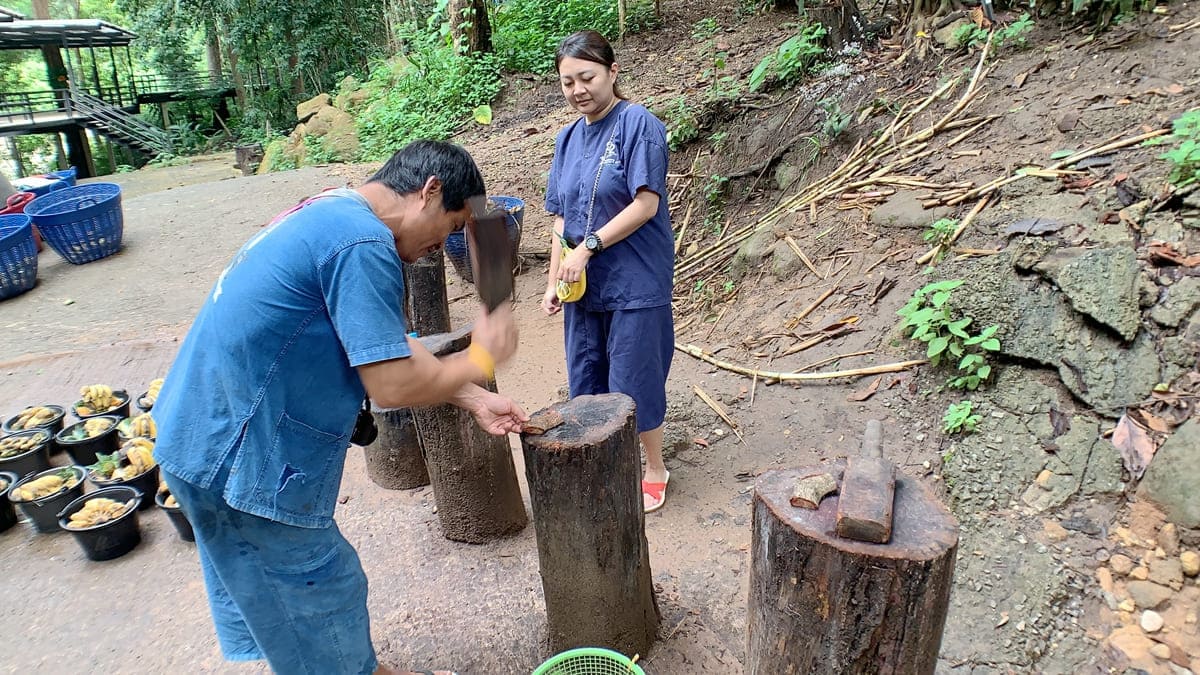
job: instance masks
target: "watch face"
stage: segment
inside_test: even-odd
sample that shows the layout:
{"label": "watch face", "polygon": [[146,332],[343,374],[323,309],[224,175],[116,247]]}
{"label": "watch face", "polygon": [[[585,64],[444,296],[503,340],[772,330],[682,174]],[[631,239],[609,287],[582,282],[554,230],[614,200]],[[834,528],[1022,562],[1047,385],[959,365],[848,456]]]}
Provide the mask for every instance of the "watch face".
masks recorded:
{"label": "watch face", "polygon": [[599,241],[597,237],[593,234],[589,234],[584,241],[584,245],[586,249],[594,251],[599,248]]}

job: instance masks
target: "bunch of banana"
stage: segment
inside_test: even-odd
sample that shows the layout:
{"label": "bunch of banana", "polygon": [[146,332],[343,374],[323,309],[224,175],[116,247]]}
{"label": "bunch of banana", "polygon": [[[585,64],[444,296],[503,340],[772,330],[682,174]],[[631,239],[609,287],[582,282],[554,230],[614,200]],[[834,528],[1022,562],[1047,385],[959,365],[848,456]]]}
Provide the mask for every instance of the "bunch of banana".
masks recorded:
{"label": "bunch of banana", "polygon": [[144,413],[133,417],[130,421],[130,428],[129,435],[139,437],[156,438],[157,434],[157,427],[150,413]]}
{"label": "bunch of banana", "polygon": [[156,465],[153,455],[154,443],[146,438],[138,437],[130,440],[122,447],[122,451],[125,456],[126,465],[117,471],[123,471],[123,476],[118,478],[114,472],[114,478],[125,479],[137,476],[152,468]]}
{"label": "bunch of banana", "polygon": [[130,500],[124,503],[104,497],[88,500],[81,509],[70,516],[68,527],[72,529],[86,529],[116,519],[130,510],[135,505],[135,500]]}
{"label": "bunch of banana", "polygon": [[2,478],[0,478],[0,492],[3,492],[8,486],[8,482]]}
{"label": "bunch of banana", "polygon": [[163,384],[164,380],[163,378],[158,378],[150,382],[148,390],[144,396],[140,399],[140,405],[145,408],[153,407]]}
{"label": "bunch of banana", "polygon": [[120,405],[120,400],[114,396],[112,388],[106,385],[89,385],[81,388],[81,400],[76,406],[76,413],[82,415],[88,415],[106,412]]}
{"label": "bunch of banana", "polygon": [[6,437],[0,440],[0,458],[5,458],[14,456],[25,452],[32,449],[38,445],[45,442],[50,435],[45,432],[33,433],[26,435],[15,435]]}
{"label": "bunch of banana", "polygon": [[112,419],[96,418],[85,420],[84,426],[84,430],[87,438],[91,438],[99,435],[109,430],[113,425]]}
{"label": "bunch of banana", "polygon": [[13,428],[20,430],[30,429],[42,426],[50,422],[57,414],[53,409],[43,406],[33,406],[25,409],[18,415],[14,424]]}
{"label": "bunch of banana", "polygon": [[30,501],[43,498],[54,494],[60,491],[73,487],[79,482],[73,471],[65,470],[54,474],[43,476],[18,487],[12,491],[13,498],[18,501]]}
{"label": "bunch of banana", "polygon": [[160,481],[160,482],[157,492],[164,495],[163,506],[171,508],[178,507],[178,502],[171,494],[165,481]]}

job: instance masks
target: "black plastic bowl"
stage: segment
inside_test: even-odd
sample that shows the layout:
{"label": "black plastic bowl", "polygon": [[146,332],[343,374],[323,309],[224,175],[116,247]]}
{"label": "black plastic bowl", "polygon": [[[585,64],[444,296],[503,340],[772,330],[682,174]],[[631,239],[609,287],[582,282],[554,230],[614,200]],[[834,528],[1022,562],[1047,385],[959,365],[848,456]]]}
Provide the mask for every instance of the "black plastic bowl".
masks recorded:
{"label": "black plastic bowl", "polygon": [[153,403],[146,405],[143,402],[144,398],[148,395],[148,390],[138,396],[134,399],[134,403],[138,409],[144,412],[151,412],[153,408]]}
{"label": "black plastic bowl", "polygon": [[41,435],[45,437],[43,441],[21,454],[5,458],[0,458],[0,471],[12,472],[19,477],[24,477],[51,468],[49,457],[53,436],[47,430],[36,428],[32,430],[5,435],[1,438],[20,437],[27,437],[37,435]]}
{"label": "black plastic bowl", "polygon": [[10,472],[0,472],[0,483],[4,484],[0,491],[0,532],[6,531],[14,526],[18,521],[13,503],[7,498],[10,490],[15,486],[19,479],[16,475]]}
{"label": "black plastic bowl", "polygon": [[[62,406],[54,405],[45,405],[45,407],[57,412],[56,416],[43,425],[33,428],[38,429],[45,429],[50,432],[52,436],[63,429],[65,412]],[[16,428],[15,425],[19,414],[6,419],[0,429],[6,433],[11,433],[26,430]]]}
{"label": "black plastic bowl", "polygon": [[[105,480],[97,478],[89,471],[87,479],[99,488],[116,487],[131,487],[137,490],[143,495],[154,494],[158,487],[160,478],[159,467],[155,465],[137,476],[126,480]],[[153,504],[149,499],[143,499],[138,507],[141,511],[150,508]]]}
{"label": "black plastic bowl", "polygon": [[[129,552],[140,543],[141,537],[137,513],[144,498],[141,492],[131,487],[118,486],[104,488],[87,494],[72,501],[58,513],[58,526],[72,534],[80,545],[88,559],[95,561],[102,561],[117,558]],[[138,505],[111,521],[83,529],[68,528],[70,516],[82,509],[87,502],[93,499],[104,497],[122,502],[137,498]]]}
{"label": "black plastic bowl", "polygon": [[84,415],[79,414],[76,409],[82,400],[76,402],[72,407],[72,413],[77,419],[84,420],[101,416],[116,416],[120,418],[128,417],[130,409],[130,396],[125,390],[114,390],[113,394],[122,403],[116,407],[103,412]]}
{"label": "black plastic bowl", "polygon": [[164,502],[165,498],[169,493],[159,492],[155,494],[155,503],[168,514],[169,519],[183,541],[190,542],[195,542],[194,532],[186,516],[179,506],[166,506]]}
{"label": "black plastic bowl", "polygon": [[95,437],[74,440],[69,437],[76,428],[82,428],[86,420],[71,425],[65,428],[56,435],[55,441],[65,449],[75,464],[85,466],[93,464],[97,461],[97,453],[111,454],[119,448],[119,441],[117,433],[117,426],[122,418],[116,416],[103,416],[112,418],[113,424],[108,430]]}
{"label": "black plastic bowl", "polygon": [[[51,533],[59,531],[58,514],[65,505],[82,495],[86,471],[81,466],[56,467],[22,479],[15,485],[10,487],[7,497],[12,503],[16,504],[30,521],[36,531],[42,533]],[[11,493],[15,488],[44,475],[60,471],[65,468],[73,470],[79,480],[75,486],[45,498],[28,501],[17,501]]]}

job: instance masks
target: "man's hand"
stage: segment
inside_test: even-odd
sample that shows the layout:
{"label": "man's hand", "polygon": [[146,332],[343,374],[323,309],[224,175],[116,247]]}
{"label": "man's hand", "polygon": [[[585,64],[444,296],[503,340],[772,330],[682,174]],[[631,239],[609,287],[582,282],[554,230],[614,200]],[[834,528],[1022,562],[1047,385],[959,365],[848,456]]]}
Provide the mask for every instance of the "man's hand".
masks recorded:
{"label": "man's hand", "polygon": [[520,433],[523,423],[528,421],[529,417],[520,406],[509,398],[480,388],[470,396],[472,404],[468,409],[482,429],[493,435],[503,435],[509,433]]}
{"label": "man's hand", "polygon": [[512,357],[518,347],[518,332],[511,308],[507,302],[489,313],[481,307],[480,312],[475,321],[472,333],[472,342],[476,343],[489,352],[496,364],[504,363]]}

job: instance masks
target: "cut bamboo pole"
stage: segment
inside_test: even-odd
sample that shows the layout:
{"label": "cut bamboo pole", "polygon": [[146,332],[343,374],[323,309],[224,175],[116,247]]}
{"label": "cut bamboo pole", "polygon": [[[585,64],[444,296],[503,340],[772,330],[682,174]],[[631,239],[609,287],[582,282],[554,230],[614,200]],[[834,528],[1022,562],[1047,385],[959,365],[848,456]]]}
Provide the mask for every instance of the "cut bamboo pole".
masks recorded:
{"label": "cut bamboo pole", "polygon": [[853,377],[894,372],[898,372],[929,363],[924,359],[899,362],[864,368],[820,373],[790,373],[763,371],[744,367],[713,357],[695,345],[676,343],[674,348],[687,354],[717,367],[746,376],[778,381],[816,381],[846,377]]}

